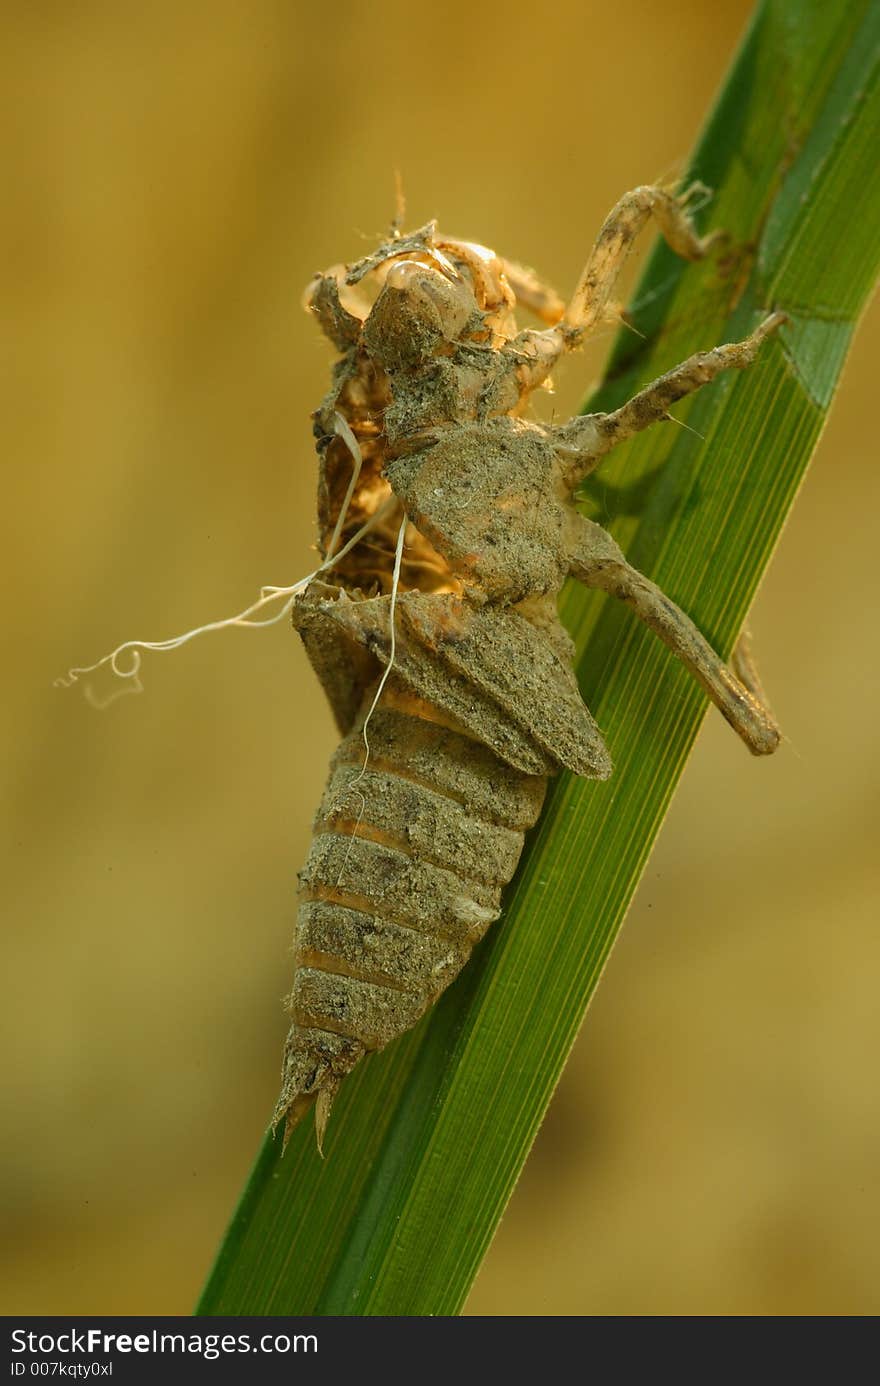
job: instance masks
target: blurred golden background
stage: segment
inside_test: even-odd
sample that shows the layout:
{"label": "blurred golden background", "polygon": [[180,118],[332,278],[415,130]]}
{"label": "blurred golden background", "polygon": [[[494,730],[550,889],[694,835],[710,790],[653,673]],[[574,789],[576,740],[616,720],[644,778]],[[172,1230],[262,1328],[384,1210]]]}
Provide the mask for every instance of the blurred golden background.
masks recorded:
{"label": "blurred golden background", "polygon": [[[335,735],[316,680],[289,630],[213,635],[144,664],[145,693],[98,712],[51,680],[129,637],[162,638],[245,606],[263,583],[288,583],[312,567],[314,463],[309,415],[324,391],[330,352],[298,304],[312,271],[362,253],[391,219],[396,167],[402,170],[412,226],[430,218],[538,267],[562,291],[572,286],[603,215],[625,188],[680,172],[748,16],[748,0],[474,5],[465,10],[403,4],[196,3],[33,5],[16,2],[2,19],[5,167],[6,458],[6,866],[2,1312],[189,1313],[276,1097],[296,879]],[[869,1314],[880,1310],[878,1031],[876,922],[877,684],[875,521],[880,505],[873,407],[880,322],[876,309],[860,331],[831,422],[753,615],[761,668],[789,742],[772,762],[752,762],[715,713],[710,715],[621,939],[523,1178],[467,1306],[475,1314]],[[571,412],[601,368],[607,337],[560,377],[556,410]]]}

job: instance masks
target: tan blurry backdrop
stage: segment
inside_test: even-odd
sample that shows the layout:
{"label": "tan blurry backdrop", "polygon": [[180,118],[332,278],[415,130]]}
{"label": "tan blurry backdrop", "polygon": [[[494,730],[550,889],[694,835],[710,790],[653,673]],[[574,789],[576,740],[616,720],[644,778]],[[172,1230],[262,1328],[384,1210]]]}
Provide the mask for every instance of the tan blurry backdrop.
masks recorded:
{"label": "tan blurry backdrop", "polygon": [[[146,693],[100,713],[50,680],[129,636],[160,638],[242,607],[263,582],[287,583],[311,567],[314,466],[308,416],[324,389],[329,355],[298,303],[312,270],[360,254],[391,216],[395,164],[404,174],[412,225],[431,217],[541,268],[560,289],[572,284],[603,214],[624,188],[680,171],[750,9],[746,0],[476,5],[460,8],[216,1],[208,3],[8,5],[3,27],[6,230],[2,298],[7,321],[5,718],[5,944],[2,1312],[188,1313],[275,1099],[295,881],[334,736],[322,694],[289,632],[216,634],[145,666]],[[868,1313],[878,1311],[877,955],[872,914],[877,760],[874,522],[880,500],[872,425],[880,314],[863,325],[829,429],[753,615],[764,675],[791,743],[772,762],[752,762],[715,715],[707,723],[624,932],[524,1176],[470,1300],[470,1312],[494,1314]],[[570,411],[600,368],[605,341],[560,378],[556,407]]]}

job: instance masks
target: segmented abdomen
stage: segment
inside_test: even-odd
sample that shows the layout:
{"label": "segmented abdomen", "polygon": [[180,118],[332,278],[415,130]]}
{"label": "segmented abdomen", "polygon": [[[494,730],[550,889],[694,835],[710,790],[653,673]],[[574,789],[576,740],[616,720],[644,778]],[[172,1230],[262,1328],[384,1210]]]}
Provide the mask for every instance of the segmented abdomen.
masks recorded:
{"label": "segmented abdomen", "polygon": [[504,763],[487,747],[431,720],[431,709],[410,705],[375,710],[368,724],[370,754],[364,770],[365,743],[359,725],[343,741],[333,759],[307,862],[300,876],[302,893],[294,944],[296,971],[288,1005],[293,1021],[286,1045],[282,1092],[276,1116],[290,1130],[315,1101],[319,1141],[339,1082],[366,1052],[381,1048],[413,1026],[464,966],[474,946],[498,916],[501,891],[517,866],[526,830],[538,819],[547,784],[543,777],[525,775]]}

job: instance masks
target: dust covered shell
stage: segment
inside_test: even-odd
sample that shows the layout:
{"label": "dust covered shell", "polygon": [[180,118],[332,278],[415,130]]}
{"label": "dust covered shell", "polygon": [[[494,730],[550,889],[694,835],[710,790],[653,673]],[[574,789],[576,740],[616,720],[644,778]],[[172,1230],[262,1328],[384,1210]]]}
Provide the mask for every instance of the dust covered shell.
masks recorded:
{"label": "dust covered shell", "polygon": [[[563,769],[601,780],[611,773],[610,756],[574,680],[571,643],[557,616],[557,597],[569,575],[624,601],[685,664],[754,754],[770,753],[780,736],[757,694],[723,664],[689,618],[632,566],[606,531],[579,513],[571,497],[616,443],[665,418],[671,405],[729,368],[745,368],[784,318],[771,312],[745,340],[697,353],[616,410],[549,427],[525,418],[530,394],[609,312],[616,277],[633,239],[652,216],[674,251],[692,260],[709,254],[715,237],[699,237],[688,211],[689,198],[644,186],[625,195],[609,215],[568,305],[532,273],[479,245],[441,235],[434,222],[405,236],[396,231],[368,257],[315,276],[305,303],[338,353],[329,390],[313,417],[319,462],[317,512],[322,569],[292,602],[292,616],[334,712],[343,740],[334,758],[300,885],[289,1031],[275,1121],[289,1132],[314,1105],[319,1147],[338,1085],[359,1060],[411,1028],[459,972],[500,911],[501,892],[516,868],[526,832],[540,813],[548,777]],[[543,324],[520,329],[515,313],[524,307]]]}

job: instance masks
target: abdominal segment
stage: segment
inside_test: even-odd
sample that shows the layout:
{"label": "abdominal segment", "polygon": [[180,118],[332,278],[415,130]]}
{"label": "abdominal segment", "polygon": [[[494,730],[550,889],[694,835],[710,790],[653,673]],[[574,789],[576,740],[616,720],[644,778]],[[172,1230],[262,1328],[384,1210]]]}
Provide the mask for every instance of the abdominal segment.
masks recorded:
{"label": "abdominal segment", "polygon": [[339,1082],[367,1052],[380,1049],[412,1027],[465,965],[473,948],[500,913],[500,894],[517,866],[526,830],[537,820],[546,790],[546,778],[523,774],[498,759],[489,748],[417,712],[377,708],[369,720],[369,759],[359,725],[345,738],[334,756],[308,859],[300,877],[301,898],[294,943],[296,970],[288,1005],[292,1021],[285,1052],[283,1086],[274,1120],[284,1121],[286,1136],[314,1103],[320,1141]]}

